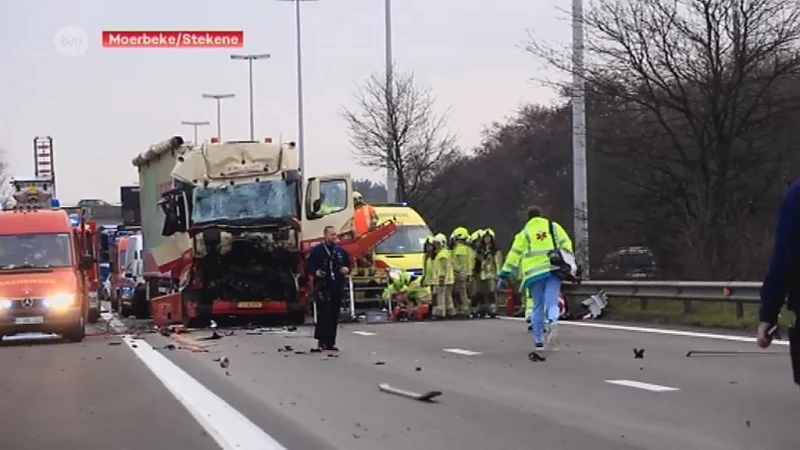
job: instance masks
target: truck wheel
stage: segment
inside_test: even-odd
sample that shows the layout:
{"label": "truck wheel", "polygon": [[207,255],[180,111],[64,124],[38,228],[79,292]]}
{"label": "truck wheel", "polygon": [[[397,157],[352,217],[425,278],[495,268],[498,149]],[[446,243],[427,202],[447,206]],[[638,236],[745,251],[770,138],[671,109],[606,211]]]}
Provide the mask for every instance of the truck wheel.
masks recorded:
{"label": "truck wheel", "polygon": [[100,309],[98,308],[91,308],[93,309],[89,309],[87,321],[92,324],[93,324],[98,322],[100,318]]}
{"label": "truck wheel", "polygon": [[81,317],[78,323],[73,326],[67,331],[62,335],[67,339],[73,342],[80,342],[84,340],[85,334],[85,322],[83,317]]}

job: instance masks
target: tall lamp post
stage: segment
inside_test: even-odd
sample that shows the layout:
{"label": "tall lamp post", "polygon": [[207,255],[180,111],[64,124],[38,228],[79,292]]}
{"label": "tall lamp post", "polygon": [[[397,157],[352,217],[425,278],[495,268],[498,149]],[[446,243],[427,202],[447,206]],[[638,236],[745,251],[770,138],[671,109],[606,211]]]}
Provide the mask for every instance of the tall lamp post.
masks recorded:
{"label": "tall lamp post", "polygon": [[573,73],[572,106],[573,189],[574,230],[578,259],[582,266],[586,278],[590,278],[589,253],[588,191],[587,174],[586,129],[586,122],[584,76],[584,39],[583,16],[583,0],[572,0],[572,51]]}
{"label": "tall lamp post", "polygon": [[235,97],[235,94],[209,94],[203,93],[201,98],[208,99],[213,99],[216,101],[217,115],[217,138],[221,140],[221,101],[225,99],[231,99]]}
{"label": "tall lamp post", "polygon": [[193,132],[194,140],[193,142],[196,146],[198,143],[198,127],[202,126],[206,126],[210,125],[210,121],[182,121],[181,124],[187,126],[193,126]]}
{"label": "tall lamp post", "polygon": [[[391,0],[385,0],[384,10],[385,14],[385,60],[387,104],[387,121],[391,121],[389,112],[390,108],[394,108],[393,75],[392,33],[391,22]],[[394,144],[394,138],[388,147],[387,162],[387,176],[386,180],[387,198],[387,203],[394,203],[396,200],[396,191],[397,193],[394,159],[395,153]],[[386,130],[392,130],[394,124],[388,122]]]}
{"label": "tall lamp post", "polygon": [[304,136],[303,92],[301,34],[301,9],[300,4],[303,2],[318,0],[278,0],[281,1],[291,1],[295,3],[296,39],[297,89],[298,115],[298,142],[299,165],[302,177],[305,178],[305,159]]}
{"label": "tall lamp post", "polygon": [[249,97],[250,119],[250,140],[254,142],[254,109],[253,86],[253,61],[260,60],[265,60],[270,58],[271,54],[232,54],[230,56],[231,60],[242,60],[248,62],[249,76]]}

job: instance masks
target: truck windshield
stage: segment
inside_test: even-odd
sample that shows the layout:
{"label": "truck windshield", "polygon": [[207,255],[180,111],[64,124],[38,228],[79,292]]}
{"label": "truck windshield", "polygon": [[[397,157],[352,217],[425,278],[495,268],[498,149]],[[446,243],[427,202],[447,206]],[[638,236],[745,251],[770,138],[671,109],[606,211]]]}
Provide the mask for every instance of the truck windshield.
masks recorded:
{"label": "truck windshield", "polygon": [[251,221],[267,219],[277,219],[289,217],[299,217],[297,194],[297,182],[288,183],[282,180],[262,182],[220,187],[196,187],[193,191],[193,201],[192,222],[199,224],[213,222],[243,221]]}
{"label": "truck windshield", "polygon": [[375,254],[407,254],[422,253],[425,240],[431,233],[429,227],[422,225],[406,225],[398,227],[395,233],[385,241],[376,247]]}
{"label": "truck windshield", "polygon": [[56,268],[71,267],[73,262],[70,238],[69,234],[63,233],[61,234],[41,234],[7,235],[0,236],[0,270],[20,268]]}

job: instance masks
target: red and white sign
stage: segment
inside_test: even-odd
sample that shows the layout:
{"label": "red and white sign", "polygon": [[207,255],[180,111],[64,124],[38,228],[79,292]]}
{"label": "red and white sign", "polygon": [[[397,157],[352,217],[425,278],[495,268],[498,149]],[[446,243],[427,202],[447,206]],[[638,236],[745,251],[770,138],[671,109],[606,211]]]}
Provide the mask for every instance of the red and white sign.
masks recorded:
{"label": "red and white sign", "polygon": [[229,48],[242,48],[244,44],[244,31],[102,31],[102,45],[106,48]]}

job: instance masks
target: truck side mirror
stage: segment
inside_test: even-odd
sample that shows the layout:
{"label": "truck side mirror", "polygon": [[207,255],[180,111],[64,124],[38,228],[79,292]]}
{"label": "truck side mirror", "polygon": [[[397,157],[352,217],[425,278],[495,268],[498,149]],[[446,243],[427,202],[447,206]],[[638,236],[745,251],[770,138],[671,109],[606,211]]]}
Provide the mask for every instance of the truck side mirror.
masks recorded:
{"label": "truck side mirror", "polygon": [[79,266],[79,270],[84,271],[90,270],[95,261],[93,257],[89,255],[84,255],[80,257]]}

